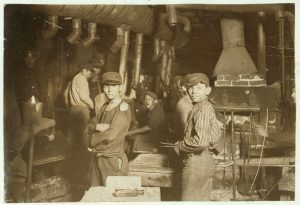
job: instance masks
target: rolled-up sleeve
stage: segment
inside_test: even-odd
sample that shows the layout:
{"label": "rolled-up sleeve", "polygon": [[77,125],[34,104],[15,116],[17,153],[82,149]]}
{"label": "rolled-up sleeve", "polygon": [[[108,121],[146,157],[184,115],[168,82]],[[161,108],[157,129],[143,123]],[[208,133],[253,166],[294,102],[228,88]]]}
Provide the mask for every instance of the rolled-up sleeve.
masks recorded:
{"label": "rolled-up sleeve", "polygon": [[158,104],[153,110],[151,114],[150,115],[147,125],[154,130],[157,130],[163,121],[165,117],[164,111],[163,111],[162,107]]}
{"label": "rolled-up sleeve", "polygon": [[93,108],[93,102],[91,98],[90,97],[89,87],[88,84],[87,80],[86,80],[82,78],[78,78],[76,81],[76,87],[75,85],[76,90],[78,93],[81,100],[85,103],[91,108]]}

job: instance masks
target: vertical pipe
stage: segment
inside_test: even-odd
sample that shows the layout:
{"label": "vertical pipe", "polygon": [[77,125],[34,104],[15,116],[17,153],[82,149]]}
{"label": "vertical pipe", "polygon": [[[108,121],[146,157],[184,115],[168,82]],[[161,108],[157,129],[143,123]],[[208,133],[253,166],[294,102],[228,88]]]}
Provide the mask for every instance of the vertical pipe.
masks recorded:
{"label": "vertical pipe", "polygon": [[164,85],[165,77],[166,73],[166,69],[168,60],[167,51],[167,42],[165,40],[161,40],[160,45],[160,51],[162,55],[161,59],[161,63],[159,69],[157,73],[156,83],[155,88],[156,94],[160,95],[163,87]]}
{"label": "vertical pipe", "polygon": [[266,75],[266,39],[264,25],[265,14],[264,12],[260,12],[258,13],[258,17],[257,34],[258,38],[257,53],[258,53],[257,58],[257,66],[258,72],[264,76],[265,79]]}
{"label": "vertical pipe", "polygon": [[154,50],[153,48],[154,52],[154,55],[153,53],[152,59],[153,61],[157,61],[159,58],[161,53],[160,49],[161,51],[160,46],[160,39],[158,38],[154,38],[153,44]]}
{"label": "vertical pipe", "polygon": [[284,41],[284,18],[279,18],[279,45],[280,53],[281,71],[281,79],[282,83],[281,94],[282,99],[285,99],[285,60]]}
{"label": "vertical pipe", "polygon": [[124,44],[122,48],[121,47],[120,61],[119,72],[122,78],[123,85],[122,83],[121,88],[121,95],[124,95],[126,91],[127,85],[125,83],[125,76],[127,68],[128,48],[129,50],[129,38],[130,30],[125,30],[124,33]]}
{"label": "vertical pipe", "polygon": [[165,83],[166,77],[166,72],[168,60],[168,57],[167,52],[165,52],[162,57],[161,62],[161,76],[160,74],[161,80],[164,84]]}
{"label": "vertical pipe", "polygon": [[233,162],[232,167],[233,185],[233,200],[236,200],[236,189],[235,168],[235,153],[234,136],[234,111],[231,111],[231,144],[232,158]]}
{"label": "vertical pipe", "polygon": [[169,47],[168,52],[168,58],[166,72],[165,81],[165,83],[168,87],[170,84],[171,74],[172,64],[173,66],[173,61],[171,47]]}
{"label": "vertical pipe", "polygon": [[141,66],[142,57],[143,41],[143,34],[141,33],[137,33],[136,36],[135,54],[135,58],[134,73],[134,78],[133,85],[136,86],[139,82]]}

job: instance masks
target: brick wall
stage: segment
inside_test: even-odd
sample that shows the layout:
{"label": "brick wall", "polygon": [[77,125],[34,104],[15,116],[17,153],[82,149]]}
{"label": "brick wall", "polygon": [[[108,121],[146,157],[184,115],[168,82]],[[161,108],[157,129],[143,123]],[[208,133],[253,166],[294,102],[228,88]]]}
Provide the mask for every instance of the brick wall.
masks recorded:
{"label": "brick wall", "polygon": [[266,86],[266,82],[260,74],[242,74],[238,75],[219,75],[218,74],[217,79],[215,82],[215,86],[217,87],[228,86],[247,87],[252,86],[250,87]]}

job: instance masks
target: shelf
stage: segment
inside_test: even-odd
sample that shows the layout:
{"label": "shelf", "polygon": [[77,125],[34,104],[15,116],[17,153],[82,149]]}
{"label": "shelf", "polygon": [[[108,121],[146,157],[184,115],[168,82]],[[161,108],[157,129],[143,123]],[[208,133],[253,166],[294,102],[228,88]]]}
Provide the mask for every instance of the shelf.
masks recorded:
{"label": "shelf", "polygon": [[46,118],[41,118],[40,124],[37,125],[27,126],[24,125],[22,126],[23,132],[29,132],[27,133],[31,135],[34,136],[39,133],[39,132],[48,128],[54,127],[55,125],[55,120]]}
{"label": "shelf", "polygon": [[44,164],[51,163],[67,159],[69,158],[69,146],[65,137],[59,132],[58,131],[55,135],[55,140],[51,141],[46,140],[41,143],[35,143],[35,149],[33,159],[33,164],[31,165],[35,166]]}
{"label": "shelf", "polygon": [[218,111],[222,111],[231,112],[231,111],[238,112],[258,112],[260,111],[260,107],[256,105],[257,106],[241,105],[229,105],[231,104],[224,106],[226,105],[215,104],[214,107],[214,109]]}

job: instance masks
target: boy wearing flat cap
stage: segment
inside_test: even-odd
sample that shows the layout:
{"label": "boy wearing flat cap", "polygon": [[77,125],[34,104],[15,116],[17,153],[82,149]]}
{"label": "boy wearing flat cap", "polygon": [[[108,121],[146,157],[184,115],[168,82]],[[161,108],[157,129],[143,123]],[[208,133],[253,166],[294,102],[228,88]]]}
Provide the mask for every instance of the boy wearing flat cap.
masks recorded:
{"label": "boy wearing flat cap", "polygon": [[167,125],[166,116],[163,108],[163,104],[159,102],[158,101],[157,96],[156,94],[152,92],[147,90],[146,92],[145,90],[145,104],[146,108],[149,112],[148,115],[148,119],[146,125],[143,126],[129,131],[127,135],[130,136],[135,135],[134,150],[136,152],[146,151],[153,152],[153,149],[156,150],[158,146],[158,144],[162,137],[166,137],[167,135]]}
{"label": "boy wearing flat cap", "polygon": [[124,176],[128,175],[128,160],[124,150],[124,140],[130,126],[131,116],[129,106],[126,102],[121,99],[120,94],[120,86],[122,83],[122,79],[119,73],[113,72],[107,72],[102,75],[102,83],[104,92],[109,101],[103,105],[99,113],[97,113],[95,118],[89,126],[90,139],[89,140],[89,149],[94,152],[94,161],[92,169],[92,186],[105,186],[107,177],[110,176]]}
{"label": "boy wearing flat cap", "polygon": [[213,106],[208,100],[208,97],[211,91],[208,77],[202,73],[196,73],[189,75],[186,83],[187,91],[193,103],[193,107],[189,114],[185,128],[183,140],[175,143],[174,149],[176,153],[183,156],[183,163],[184,165],[182,173],[182,201],[206,201],[210,200],[210,192],[212,188],[212,180],[214,169],[214,163],[210,149],[211,145],[215,143],[221,135],[222,123],[217,120]]}

